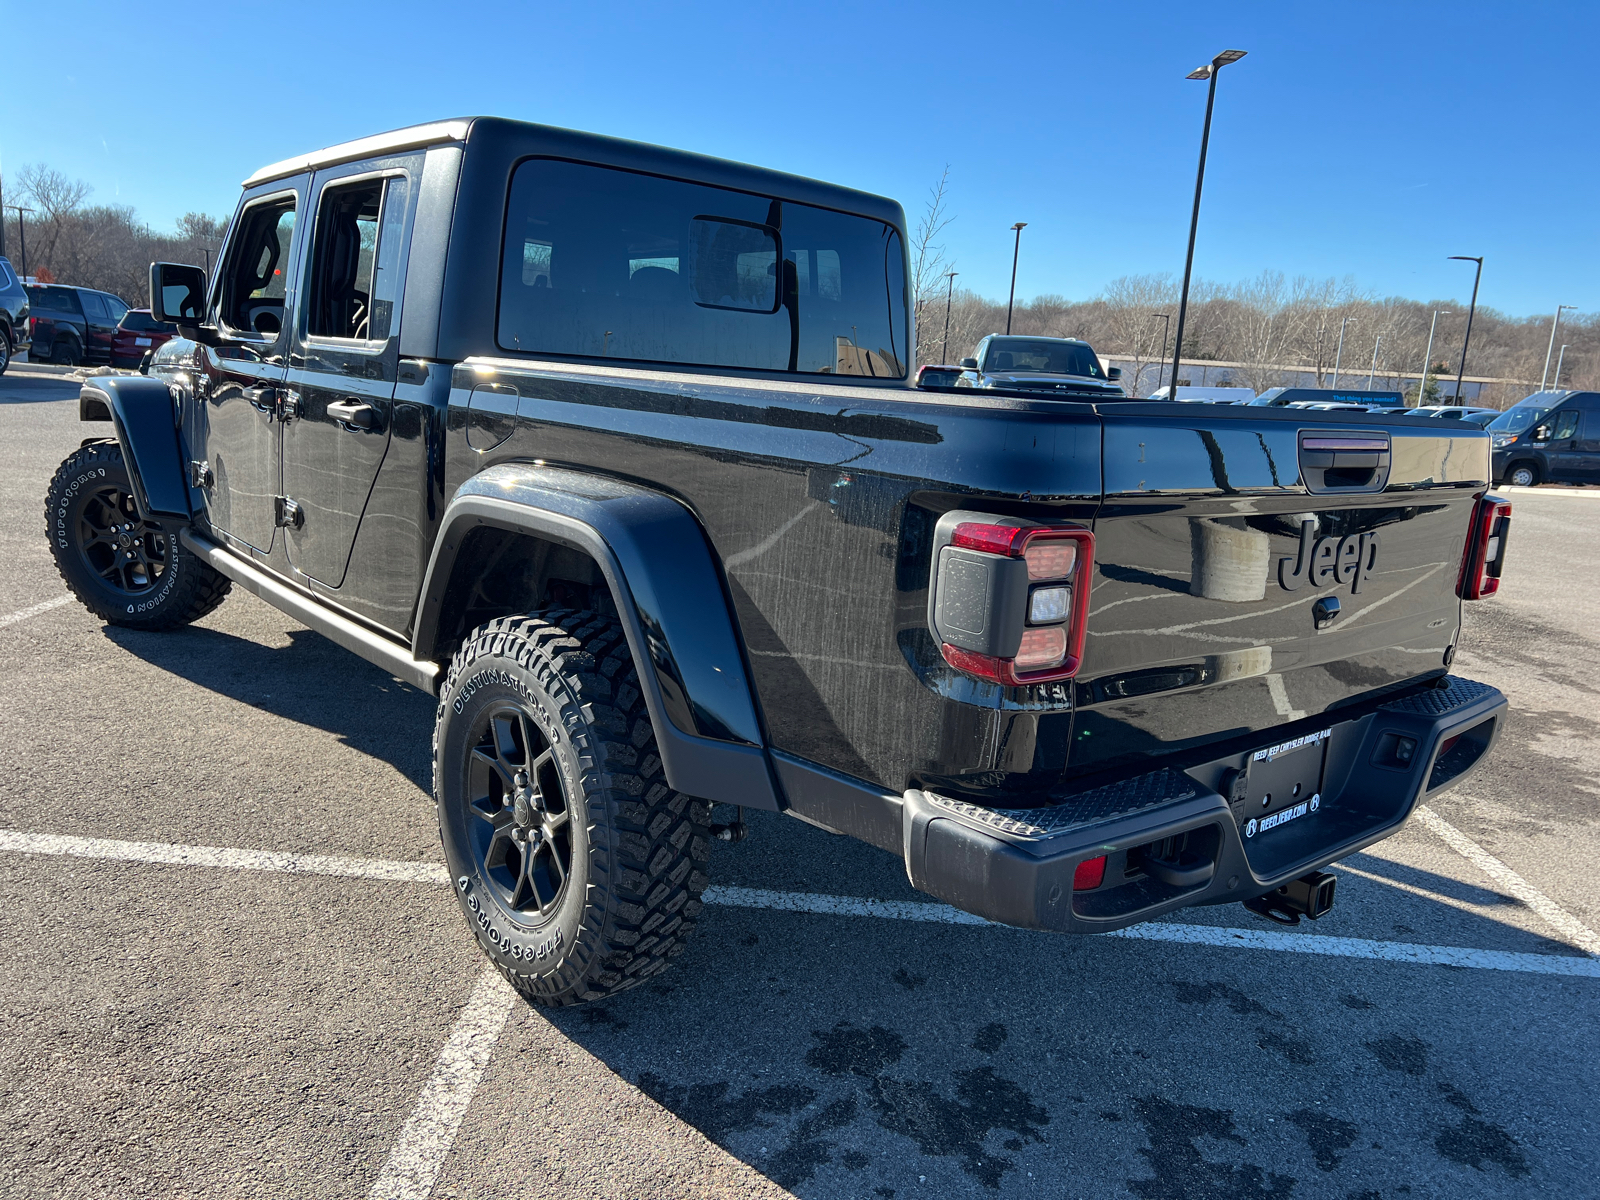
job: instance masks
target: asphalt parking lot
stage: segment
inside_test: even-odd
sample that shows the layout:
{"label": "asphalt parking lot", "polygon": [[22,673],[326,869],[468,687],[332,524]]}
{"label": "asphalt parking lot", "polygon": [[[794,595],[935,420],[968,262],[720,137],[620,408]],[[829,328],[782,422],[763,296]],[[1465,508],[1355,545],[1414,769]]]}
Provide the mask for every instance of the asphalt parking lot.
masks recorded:
{"label": "asphalt parking lot", "polygon": [[1339,906],[1315,927],[1278,932],[1235,906],[1191,913],[1134,937],[1070,939],[961,922],[909,889],[897,859],[782,817],[756,815],[748,842],[716,849],[708,907],[690,949],[658,980],[601,1005],[550,1014],[516,1003],[484,966],[443,883],[428,790],[432,702],[241,591],[189,630],[147,635],[103,627],[65,596],[42,534],[44,487],[56,464],[95,428],[76,422],[76,383],[19,367],[0,379],[0,662],[0,1194],[22,1197],[883,1197],[1024,1196],[1208,1200],[1595,1195],[1600,1158],[1593,1098],[1600,1067],[1600,907],[1593,884],[1600,788],[1600,491],[1519,490],[1503,596],[1473,606],[1457,672],[1497,685],[1512,698],[1511,722],[1492,762],[1400,835],[1339,865]]}

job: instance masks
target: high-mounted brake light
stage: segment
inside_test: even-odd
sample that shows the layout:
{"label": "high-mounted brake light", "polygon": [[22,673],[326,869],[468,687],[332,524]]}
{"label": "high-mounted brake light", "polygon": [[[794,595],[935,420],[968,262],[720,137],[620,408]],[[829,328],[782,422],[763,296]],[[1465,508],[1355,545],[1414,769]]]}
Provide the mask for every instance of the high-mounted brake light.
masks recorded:
{"label": "high-mounted brake light", "polygon": [[1474,600],[1494,595],[1498,591],[1505,558],[1511,508],[1510,502],[1493,494],[1486,494],[1478,499],[1472,515],[1457,584],[1457,594],[1461,599]]}
{"label": "high-mounted brake light", "polygon": [[1079,526],[1048,526],[1022,521],[960,519],[980,514],[949,514],[938,524],[929,618],[946,662],[969,675],[1011,687],[1063,680],[1075,674],[1081,661],[1093,558],[1093,533]]}

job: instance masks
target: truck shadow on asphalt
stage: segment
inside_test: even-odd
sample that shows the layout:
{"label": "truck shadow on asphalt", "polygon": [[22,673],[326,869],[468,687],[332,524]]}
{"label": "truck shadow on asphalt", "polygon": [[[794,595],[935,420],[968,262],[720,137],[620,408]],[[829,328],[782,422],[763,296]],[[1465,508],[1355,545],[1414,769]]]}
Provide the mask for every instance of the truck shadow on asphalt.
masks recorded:
{"label": "truck shadow on asphalt", "polygon": [[204,626],[192,625],[179,630],[151,633],[107,626],[104,635],[123,650],[179,678],[288,721],[331,733],[355,750],[391,764],[425,794],[431,793],[431,741],[435,701],[430,697],[305,628],[287,629],[288,645],[272,646]]}

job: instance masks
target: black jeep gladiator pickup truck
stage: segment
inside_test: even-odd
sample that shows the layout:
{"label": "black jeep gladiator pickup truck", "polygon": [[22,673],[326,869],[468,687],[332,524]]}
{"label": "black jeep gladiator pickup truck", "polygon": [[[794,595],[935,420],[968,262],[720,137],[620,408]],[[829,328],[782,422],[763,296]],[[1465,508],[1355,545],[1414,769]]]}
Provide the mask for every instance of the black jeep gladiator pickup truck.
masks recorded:
{"label": "black jeep gladiator pickup truck", "polygon": [[1509,507],[1489,494],[1488,435],[1423,419],[1043,396],[1026,390],[913,387],[903,210],[895,202],[799,177],[609,138],[483,117],[413,127],[268,166],[247,180],[213,279],[188,266],[152,265],[152,313],[181,326],[143,375],[92,378],[81,391],[80,416],[113,425],[65,461],[48,490],[47,535],[65,581],[92,612],[118,626],[167,630],[205,615],[236,583],[437,699],[434,793],[444,852],[463,912],[484,950],[525,997],[551,1005],[601,998],[660,971],[695,924],[709,868],[716,804],[780,811],[900,855],[915,888],[1000,923],[1081,934],[1110,930],[1191,905],[1244,901],[1281,921],[1319,914],[1330,900],[1326,864],[1397,831],[1417,802],[1458,780],[1490,751],[1506,711],[1498,691],[1449,674],[1465,600],[1493,592],[1504,560]]}

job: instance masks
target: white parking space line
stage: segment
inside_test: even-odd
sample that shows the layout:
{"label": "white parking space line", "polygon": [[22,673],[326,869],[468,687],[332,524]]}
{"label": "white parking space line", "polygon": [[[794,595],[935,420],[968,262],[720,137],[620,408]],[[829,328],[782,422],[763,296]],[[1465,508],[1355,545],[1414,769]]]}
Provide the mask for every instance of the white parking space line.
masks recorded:
{"label": "white parking space line", "polygon": [[[1148,922],[1098,936],[1229,948],[1276,951],[1315,955],[1553,975],[1600,978],[1600,961],[1587,958],[1481,950],[1459,947],[1422,945],[1269,930]],[[895,902],[847,897],[712,886],[702,896],[706,903],[742,907],[965,925],[988,925],[986,919],[937,903]]]}
{"label": "white parking space line", "polygon": [[1467,837],[1446,820],[1424,805],[1419,805],[1414,812],[1418,821],[1523,903],[1570,942],[1590,955],[1600,955],[1600,937],[1498,859]]}
{"label": "white parking space line", "polygon": [[68,603],[74,598],[68,593],[13,612],[0,617],[0,627],[8,626],[22,621]]}
{"label": "white parking space line", "polygon": [[483,969],[465,1007],[457,1021],[412,1114],[401,1133],[369,1195],[372,1200],[425,1200],[431,1193],[512,1008],[516,993],[491,965]]}
{"label": "white parking space line", "polygon": [[0,830],[0,851],[178,865],[336,876],[398,882],[447,884],[449,877],[443,866],[433,863],[340,857],[227,848],[140,842]]}
{"label": "white parking space line", "polygon": [[[1102,935],[1140,940],[1540,974],[1600,978],[1600,959],[1495,951],[1227,927],[1150,922]],[[448,884],[448,872],[436,864],[126,841],[0,830],[0,851],[189,866],[335,876],[411,883]],[[704,902],[723,906],[959,925],[989,925],[988,920],[943,904],[714,886],[704,892]],[[1496,878],[1584,949],[1595,935],[1428,810],[1418,808],[1502,872]]]}

